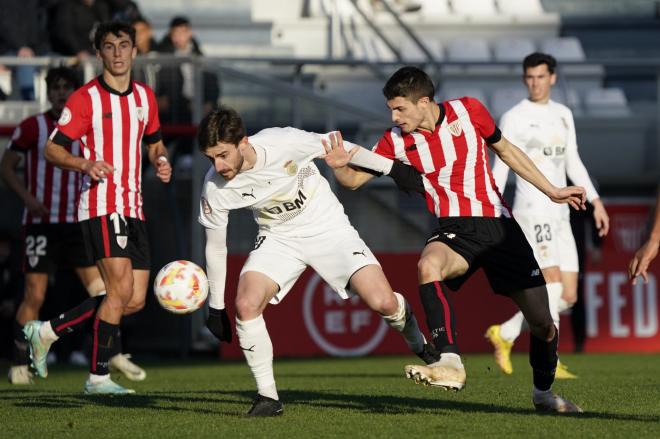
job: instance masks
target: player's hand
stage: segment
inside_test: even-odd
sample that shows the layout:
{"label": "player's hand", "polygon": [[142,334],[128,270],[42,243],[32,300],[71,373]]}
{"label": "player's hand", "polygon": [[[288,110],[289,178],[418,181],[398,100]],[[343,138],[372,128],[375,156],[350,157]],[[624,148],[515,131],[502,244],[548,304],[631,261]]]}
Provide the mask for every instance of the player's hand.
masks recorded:
{"label": "player's hand", "polygon": [[636,284],[638,275],[643,277],[645,283],[648,283],[648,276],[647,272],[649,264],[658,254],[658,247],[660,246],[660,242],[649,239],[643,246],[638,249],[628,266],[628,272],[629,278],[632,282],[632,286]]}
{"label": "player's hand", "polygon": [[598,230],[598,236],[603,237],[607,235],[609,230],[609,217],[603,204],[600,199],[595,199],[592,203],[594,211],[593,215],[596,227]]}
{"label": "player's hand", "polygon": [[576,210],[586,210],[586,192],[584,188],[579,186],[568,186],[563,188],[557,188],[548,195],[553,202],[561,204],[568,204]]}
{"label": "player's hand", "polygon": [[155,163],[156,174],[159,179],[164,183],[168,183],[170,181],[172,173],[172,169],[170,164],[168,160],[165,156],[159,156]]}
{"label": "player's hand", "polygon": [[48,216],[49,212],[45,205],[35,198],[31,197],[25,202],[27,210],[28,210],[32,216],[37,217],[44,217]]}
{"label": "player's hand", "polygon": [[221,341],[229,343],[232,341],[232,333],[230,324],[226,309],[216,309],[209,307],[209,315],[206,324],[208,329]]}
{"label": "player's hand", "polygon": [[359,149],[358,145],[349,151],[344,150],[343,139],[340,132],[338,131],[329,135],[329,142],[322,138],[322,143],[326,152],[322,157],[330,168],[335,169],[341,168],[346,166]]}
{"label": "player's hand", "polygon": [[98,181],[102,180],[111,175],[114,171],[114,169],[111,165],[104,161],[88,161],[83,164],[82,169],[83,173],[91,177],[93,180]]}

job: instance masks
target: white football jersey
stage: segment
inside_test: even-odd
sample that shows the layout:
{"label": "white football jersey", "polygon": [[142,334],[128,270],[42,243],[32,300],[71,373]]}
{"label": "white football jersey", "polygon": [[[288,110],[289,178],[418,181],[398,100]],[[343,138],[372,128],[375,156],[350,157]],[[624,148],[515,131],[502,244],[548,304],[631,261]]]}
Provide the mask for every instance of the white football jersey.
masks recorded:
{"label": "white football jersey", "polygon": [[[501,120],[500,128],[505,138],[524,151],[550,182],[557,187],[565,187],[567,183],[567,174],[574,184],[585,187],[588,201],[594,200],[598,195],[578,154],[575,127],[572,112],[568,107],[551,100],[546,104],[540,104],[524,99],[504,114]],[[527,215],[541,212],[545,215],[557,218],[567,218],[569,214],[569,205],[555,203],[535,187],[516,174],[516,188],[513,209],[514,215]],[[509,167],[496,156],[493,168],[493,174],[498,187],[503,193],[506,183]]]}
{"label": "white football jersey", "polygon": [[[351,226],[342,206],[312,160],[326,153],[320,140],[328,136],[288,127],[265,129],[250,137],[248,141],[255,148],[257,160],[253,168],[239,173],[230,181],[226,181],[211,167],[206,176],[201,197],[199,222],[205,227],[213,229],[227,226],[229,210],[245,208],[251,209],[260,230],[283,235],[299,237],[313,236],[320,232],[339,227]],[[349,149],[356,145],[344,141],[344,148]]]}

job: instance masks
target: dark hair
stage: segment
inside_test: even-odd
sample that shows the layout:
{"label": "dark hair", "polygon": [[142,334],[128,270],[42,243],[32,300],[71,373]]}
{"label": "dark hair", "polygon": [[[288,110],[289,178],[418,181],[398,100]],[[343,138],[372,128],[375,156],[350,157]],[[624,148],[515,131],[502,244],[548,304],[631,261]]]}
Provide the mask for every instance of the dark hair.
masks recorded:
{"label": "dark hair", "polygon": [[423,97],[428,97],[432,100],[434,98],[435,88],[431,79],[424,71],[416,67],[411,66],[407,66],[399,69],[388,79],[382,91],[388,101],[397,97],[404,97],[414,102]]}
{"label": "dark hair", "polygon": [[94,46],[97,50],[101,50],[101,45],[106,35],[111,34],[119,37],[121,32],[128,35],[131,41],[133,46],[135,46],[136,36],[136,32],[133,26],[129,23],[118,21],[102,22],[97,28],[94,37]]}
{"label": "dark hair", "polygon": [[222,107],[209,113],[200,123],[198,129],[197,138],[200,150],[204,152],[209,148],[217,145],[219,142],[228,143],[238,146],[239,142],[247,135],[245,129],[241,116],[234,110],[227,107]]}
{"label": "dark hair", "polygon": [[543,53],[538,52],[534,52],[524,58],[522,66],[523,66],[523,73],[525,73],[528,68],[536,67],[540,65],[545,64],[550,74],[555,73],[557,62],[555,58],[551,55]]}
{"label": "dark hair", "polygon": [[151,27],[151,23],[143,16],[142,15],[138,15],[131,21],[131,25],[133,26],[138,23],[143,23],[150,27]]}
{"label": "dark hair", "polygon": [[55,84],[59,80],[63,80],[70,84],[72,88],[76,89],[79,85],[77,76],[75,72],[71,69],[66,67],[53,67],[48,70],[45,80],[47,85],[47,90],[50,90]]}
{"label": "dark hair", "polygon": [[171,19],[169,26],[170,29],[181,26],[190,26],[190,21],[187,17],[183,16],[176,16]]}

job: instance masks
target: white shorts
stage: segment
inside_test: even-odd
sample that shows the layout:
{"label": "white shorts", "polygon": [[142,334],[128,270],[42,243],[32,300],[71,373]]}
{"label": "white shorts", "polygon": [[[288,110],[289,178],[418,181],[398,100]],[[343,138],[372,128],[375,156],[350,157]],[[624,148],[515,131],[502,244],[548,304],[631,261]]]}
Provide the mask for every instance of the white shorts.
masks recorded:
{"label": "white shorts", "polygon": [[356,271],[368,265],[381,265],[353,227],[348,227],[338,232],[334,230],[325,234],[312,237],[299,238],[283,237],[275,234],[261,233],[256,238],[255,245],[241,271],[241,275],[249,271],[259,272],[269,277],[279,285],[280,290],[269,303],[276,304],[283,300],[307,266],[312,267],[327,284],[344,299],[353,294],[348,291],[349,280]]}
{"label": "white shorts", "polygon": [[577,250],[569,219],[550,219],[546,217],[538,216],[522,215],[514,213],[514,217],[522,229],[528,241],[534,252],[535,257],[541,269],[558,266],[562,272],[578,272],[579,268]]}

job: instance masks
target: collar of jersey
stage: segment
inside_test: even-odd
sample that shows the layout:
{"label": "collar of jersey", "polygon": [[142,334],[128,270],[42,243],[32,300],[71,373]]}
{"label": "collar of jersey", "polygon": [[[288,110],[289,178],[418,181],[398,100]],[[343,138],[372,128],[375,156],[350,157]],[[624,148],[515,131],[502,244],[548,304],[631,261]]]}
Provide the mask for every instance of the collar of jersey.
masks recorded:
{"label": "collar of jersey", "polygon": [[439,108],[439,115],[437,121],[436,119],[435,127],[433,131],[434,132],[429,132],[417,129],[416,131],[421,134],[425,136],[429,136],[434,134],[436,130],[438,130],[445,118],[446,111],[445,110],[444,106],[444,102],[440,102],[442,103],[437,104]]}
{"label": "collar of jersey", "polygon": [[124,92],[123,93],[116,90],[110,87],[105,81],[102,75],[98,75],[97,79],[102,88],[103,88],[110,93],[120,96],[126,96],[131,94],[133,90],[133,82],[134,81],[130,80],[128,89]]}

